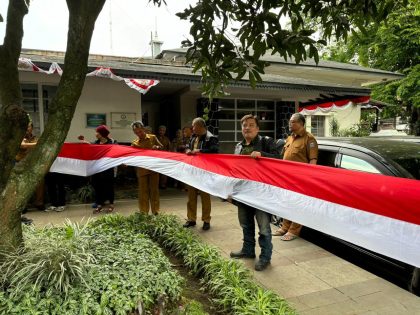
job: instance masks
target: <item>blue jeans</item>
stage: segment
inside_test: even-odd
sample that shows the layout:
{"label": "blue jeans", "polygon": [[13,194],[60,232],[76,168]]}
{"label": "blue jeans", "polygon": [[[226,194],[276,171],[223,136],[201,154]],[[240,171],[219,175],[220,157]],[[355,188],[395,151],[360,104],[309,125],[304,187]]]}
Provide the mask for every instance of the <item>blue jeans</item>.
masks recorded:
{"label": "blue jeans", "polygon": [[238,214],[239,222],[242,228],[243,232],[243,243],[242,252],[251,255],[255,255],[255,248],[256,244],[255,239],[255,222],[254,218],[255,216],[259,229],[259,235],[258,242],[261,249],[260,260],[267,261],[269,262],[271,260],[273,244],[272,246],[272,237],[270,224],[271,220],[271,215],[263,211],[246,205],[238,202]]}

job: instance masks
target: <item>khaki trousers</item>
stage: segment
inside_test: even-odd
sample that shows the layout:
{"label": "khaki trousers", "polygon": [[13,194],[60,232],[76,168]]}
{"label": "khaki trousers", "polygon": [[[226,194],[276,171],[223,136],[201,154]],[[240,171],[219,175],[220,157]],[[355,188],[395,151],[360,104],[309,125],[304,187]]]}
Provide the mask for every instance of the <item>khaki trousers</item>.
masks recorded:
{"label": "khaki trousers", "polygon": [[291,221],[283,218],[281,229],[282,230],[297,236],[299,236],[301,230],[303,226],[302,225]]}
{"label": "khaki trousers", "polygon": [[188,186],[188,196],[187,211],[187,215],[188,221],[196,221],[197,217],[197,197],[199,193],[201,197],[202,209],[202,221],[210,223],[211,215],[210,217],[211,209],[211,202],[210,195],[195,188],[191,186]]}
{"label": "khaki trousers", "polygon": [[152,172],[145,175],[139,175],[138,173],[139,194],[138,198],[139,202],[139,208],[141,213],[148,214],[149,212],[149,204],[153,214],[158,214],[160,206],[159,193],[159,173]]}

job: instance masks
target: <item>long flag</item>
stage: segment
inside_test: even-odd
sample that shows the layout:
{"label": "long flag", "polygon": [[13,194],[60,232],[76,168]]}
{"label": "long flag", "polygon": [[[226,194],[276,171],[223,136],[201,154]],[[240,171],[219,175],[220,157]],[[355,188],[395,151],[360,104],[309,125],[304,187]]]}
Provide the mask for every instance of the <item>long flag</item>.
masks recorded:
{"label": "long flag", "polygon": [[253,159],[248,156],[221,154],[200,154],[192,156],[184,154],[162,151],[137,149],[133,147],[114,145],[65,144],[50,171],[81,176],[88,176],[122,164],[145,168],[164,174],[216,196],[223,198],[231,197],[236,200],[275,215],[283,217],[379,253],[415,266],[420,267],[420,181],[374,174],[365,173],[267,158]]}

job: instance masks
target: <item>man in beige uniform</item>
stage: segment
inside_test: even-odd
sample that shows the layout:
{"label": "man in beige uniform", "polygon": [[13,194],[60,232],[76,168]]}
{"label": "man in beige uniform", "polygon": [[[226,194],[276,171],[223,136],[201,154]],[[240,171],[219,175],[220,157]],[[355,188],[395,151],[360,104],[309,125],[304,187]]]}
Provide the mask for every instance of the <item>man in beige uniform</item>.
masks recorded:
{"label": "man in beige uniform", "polygon": [[[150,170],[142,168],[137,168],[137,175],[139,187],[139,208],[141,213],[148,214],[149,210],[149,202],[152,213],[156,215],[159,213],[160,202],[159,199],[159,174]],[[134,133],[138,138],[133,141],[132,142],[131,146],[144,149],[161,149],[162,145],[154,134],[147,134],[143,124],[141,121],[137,121],[130,124]]]}
{"label": "man in beige uniform", "polygon": [[[313,164],[317,164],[318,152],[318,147],[317,142],[313,135],[305,130],[305,118],[300,112],[292,115],[289,122],[289,128],[292,133],[287,139],[283,148],[283,159],[286,160],[299,162]],[[281,236],[282,241],[289,241],[298,237],[301,231],[302,225],[283,218],[282,227],[272,234],[275,236]]]}
{"label": "man in beige uniform", "polygon": [[[186,149],[186,154],[191,155],[203,153],[218,153],[218,139],[207,130],[206,123],[202,117],[196,117],[192,123],[192,128],[193,134]],[[183,226],[187,228],[192,227],[196,225],[197,211],[197,197],[200,193],[202,204],[202,212],[203,230],[210,230],[211,208],[211,201],[210,196],[208,193],[201,191],[194,187],[188,185],[187,221]]]}

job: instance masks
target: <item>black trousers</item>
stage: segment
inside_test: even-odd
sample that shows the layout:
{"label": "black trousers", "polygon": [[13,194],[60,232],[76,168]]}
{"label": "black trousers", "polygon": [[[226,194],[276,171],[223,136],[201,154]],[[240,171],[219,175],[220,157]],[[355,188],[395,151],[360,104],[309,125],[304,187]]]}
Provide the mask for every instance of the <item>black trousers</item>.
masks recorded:
{"label": "black trousers", "polygon": [[108,200],[110,204],[114,204],[114,172],[113,168],[112,168],[105,171],[92,175],[92,185],[95,191],[95,201],[97,205],[103,205],[106,200]]}
{"label": "black trousers", "polygon": [[65,204],[65,199],[66,193],[65,195],[64,180],[64,175],[59,173],[48,173],[46,176],[46,181],[49,198],[52,206],[57,207],[64,206]]}

